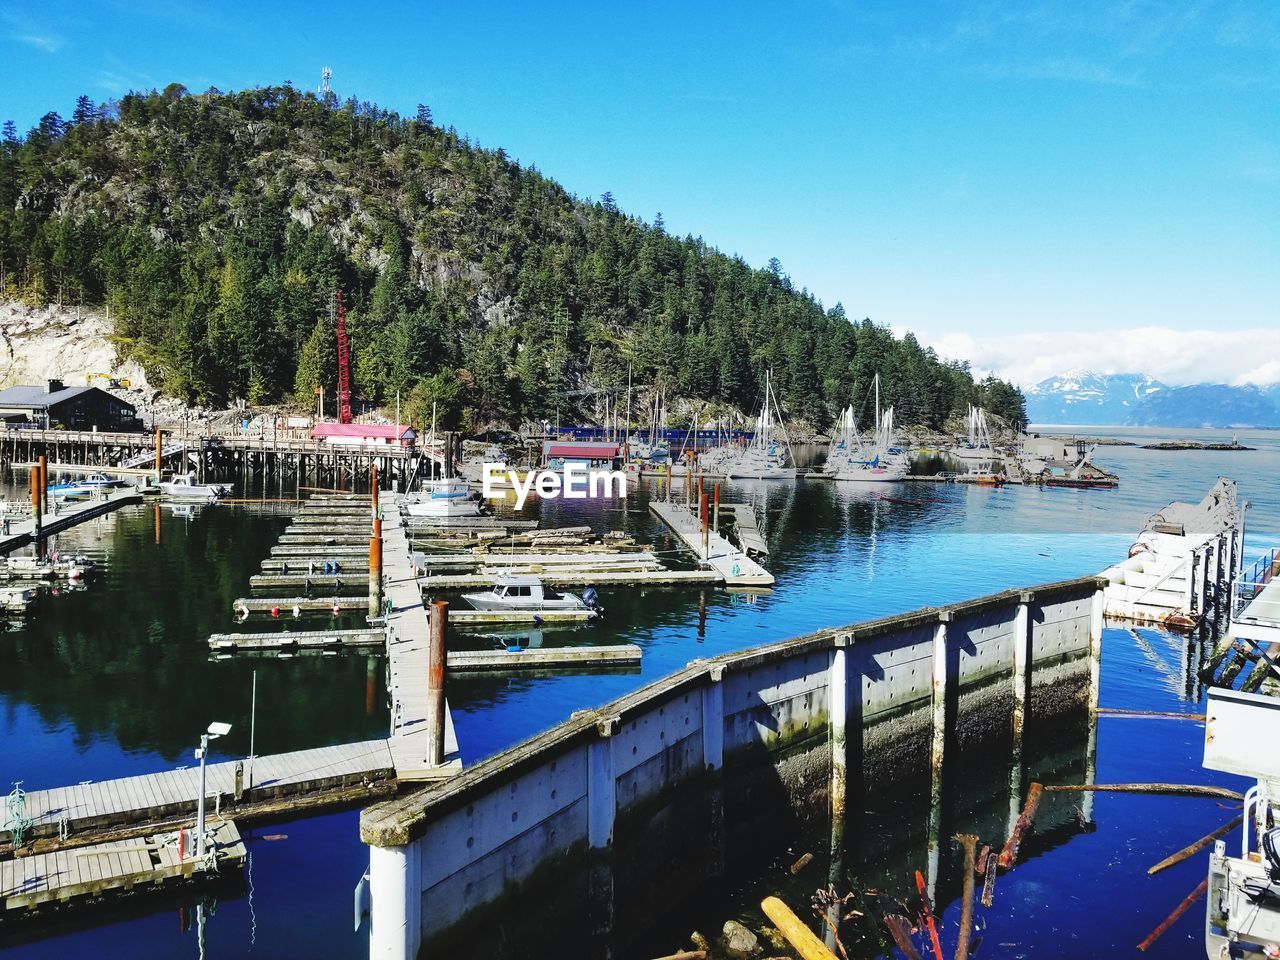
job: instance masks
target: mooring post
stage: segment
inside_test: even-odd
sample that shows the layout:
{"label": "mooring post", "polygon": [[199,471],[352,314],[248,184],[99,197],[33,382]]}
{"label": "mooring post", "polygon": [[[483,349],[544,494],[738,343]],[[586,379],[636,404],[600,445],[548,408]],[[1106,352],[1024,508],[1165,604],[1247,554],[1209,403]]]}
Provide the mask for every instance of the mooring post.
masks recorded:
{"label": "mooring post", "polygon": [[830,795],[831,805],[831,837],[830,850],[833,861],[838,858],[843,846],[847,794],[848,764],[848,752],[847,731],[849,708],[847,644],[851,641],[848,633],[836,636],[828,676],[828,703],[831,751],[832,755]]}
{"label": "mooring post", "polygon": [[370,497],[372,514],[376,519],[378,515],[379,505],[379,481],[378,468],[375,462],[371,467],[371,490]]}
{"label": "mooring post", "polygon": [[39,480],[40,504],[41,514],[48,513],[48,465],[46,455],[42,454],[39,458]]}
{"label": "mooring post", "polygon": [[705,490],[700,490],[700,507],[701,541],[702,560],[705,562],[709,556],[709,520],[708,497]]}
{"label": "mooring post", "polygon": [[714,506],[713,529],[718,535],[718,521],[720,506],[720,482],[714,483]]}
{"label": "mooring post", "polygon": [[620,726],[620,717],[607,717],[598,720],[596,725],[597,737],[588,745],[588,797],[589,916],[592,938],[598,941],[607,939],[612,929],[614,904],[613,861],[613,836],[616,811],[616,781],[613,756],[614,736]]}
{"label": "mooring post", "polygon": [[40,469],[38,465],[30,468],[31,500],[35,535],[38,540],[42,526],[42,514],[41,505],[42,501],[40,479]]}
{"label": "mooring post", "polygon": [[932,667],[932,718],[930,811],[928,830],[928,884],[930,900],[936,899],[936,886],[939,866],[944,754],[947,736],[947,702],[950,679],[948,672],[948,625],[952,617],[951,610],[941,610],[933,636]]}
{"label": "mooring post", "polygon": [[156,480],[158,484],[162,479],[162,431],[158,426],[155,431],[155,464]]}
{"label": "mooring post", "polygon": [[382,600],[382,559],[383,555],[382,524],[382,519],[376,516],[373,522],[373,529],[369,544],[368,564],[369,568],[369,610],[371,615],[377,615],[380,611]]}
{"label": "mooring post", "polygon": [[724,874],[726,841],[724,827],[723,782],[724,709],[723,702],[723,666],[708,666],[707,682],[701,692],[703,765],[707,781],[707,795],[708,807],[706,876],[721,878]]}
{"label": "mooring post", "polygon": [[444,601],[436,601],[431,604],[429,616],[428,683],[427,731],[428,735],[428,766],[441,766],[444,761],[445,720],[445,681],[447,617],[448,603]]}

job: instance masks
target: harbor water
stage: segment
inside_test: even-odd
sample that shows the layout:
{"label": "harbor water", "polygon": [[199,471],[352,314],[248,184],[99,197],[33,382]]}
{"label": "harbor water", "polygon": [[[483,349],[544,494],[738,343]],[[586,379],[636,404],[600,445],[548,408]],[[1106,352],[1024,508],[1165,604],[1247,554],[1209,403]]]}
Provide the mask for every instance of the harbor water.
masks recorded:
{"label": "harbor water", "polygon": [[[778,580],[772,593],[753,595],[710,589],[601,589],[604,621],[573,632],[529,631],[503,643],[636,643],[644,650],[640,671],[595,675],[452,678],[447,693],[464,762],[468,764],[700,658],[833,626],[1027,585],[1091,574],[1122,558],[1149,514],[1173,499],[1198,501],[1218,475],[1233,477],[1247,501],[1247,556],[1280,542],[1280,434],[1242,431],[1238,436],[1253,452],[1151,451],[1134,446],[1100,446],[1094,459],[1122,477],[1118,490],[994,488],[934,483],[735,482],[724,487],[726,500],[755,503],[771,553],[763,562]],[[217,760],[249,753],[264,754],[386,735],[388,719],[382,660],[364,655],[209,659],[206,638],[233,627],[231,607],[289,519],[266,509],[218,506],[180,513],[148,505],[127,508],[58,536],[56,549],[102,557],[106,574],[81,588],[39,598],[30,618],[0,633],[0,701],[4,732],[0,786],[35,789],[190,766],[197,735],[213,719],[233,724],[232,734],[213,745]],[[1235,816],[1214,800],[1101,794],[1093,801],[1091,832],[1067,816],[1041,824],[1022,864],[998,881],[994,905],[979,917],[985,934],[976,956],[1088,957],[1126,955],[1205,876],[1203,855],[1151,878],[1147,867]],[[180,923],[179,905],[135,899],[126,912],[44,930],[0,929],[5,957],[278,957],[366,957],[368,927],[353,933],[352,890],[368,862],[353,810],[243,829],[252,857],[245,889],[211,904],[203,923]],[[799,835],[758,857],[758,866],[696,902],[676,905],[621,955],[641,958],[673,953],[695,928],[713,934],[727,918],[755,919],[760,896],[780,891],[805,916],[813,888],[827,884],[823,839]],[[837,885],[908,900],[924,858],[928,792],[908,775],[899,790],[876,792],[849,833]],[[1101,703],[1107,707],[1199,713],[1204,705],[1187,638],[1116,623],[1104,632]],[[1200,769],[1203,727],[1191,722],[1106,718],[1099,720],[1097,782],[1243,783]],[[675,558],[677,545],[647,509],[647,497],[667,495],[660,482],[648,482],[624,501],[548,501],[527,509],[545,522],[627,530]],[[995,756],[959,773],[948,797],[947,827],[956,833],[1005,815],[1006,762]],[[1028,746],[1032,767],[1077,783],[1084,744],[1071,737]],[[1203,904],[1199,904],[1146,953],[1157,958],[1202,956]],[[573,947],[549,932],[509,944],[508,956],[575,956]],[[1128,439],[1229,439],[1216,431],[1112,431]],[[867,930],[849,955],[878,956],[881,941]],[[806,851],[820,862],[794,879],[785,867]],[[942,888],[958,879],[957,855],[946,847]],[[953,941],[958,905],[940,896]]]}

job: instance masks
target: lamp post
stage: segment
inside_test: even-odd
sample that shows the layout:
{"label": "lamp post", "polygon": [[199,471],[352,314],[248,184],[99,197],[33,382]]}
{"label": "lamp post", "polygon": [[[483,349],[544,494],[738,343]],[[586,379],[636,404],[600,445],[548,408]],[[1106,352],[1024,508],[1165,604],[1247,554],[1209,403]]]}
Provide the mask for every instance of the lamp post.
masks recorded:
{"label": "lamp post", "polygon": [[200,788],[198,801],[197,822],[197,859],[204,859],[206,843],[205,826],[206,778],[206,760],[209,742],[230,732],[231,724],[214,722],[209,725],[206,733],[202,734],[200,747],[196,752],[196,757],[200,762]]}

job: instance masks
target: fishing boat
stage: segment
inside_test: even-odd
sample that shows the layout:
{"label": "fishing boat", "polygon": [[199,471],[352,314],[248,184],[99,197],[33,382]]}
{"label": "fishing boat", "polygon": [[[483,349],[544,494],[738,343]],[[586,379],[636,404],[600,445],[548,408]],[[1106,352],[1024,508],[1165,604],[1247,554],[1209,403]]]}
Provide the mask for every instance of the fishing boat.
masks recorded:
{"label": "fishing boat", "polygon": [[466,594],[461,595],[474,609],[483,611],[519,613],[535,613],[543,611],[572,612],[583,612],[588,620],[597,617],[602,612],[594,588],[587,587],[583,597],[568,593],[559,593],[545,587],[538,576],[525,574],[499,574],[491,591],[486,593]]}
{"label": "fishing boat", "polygon": [[[723,448],[719,456],[711,458],[698,457],[702,466],[708,459],[719,461],[707,473],[719,473],[730,479],[788,479],[796,476],[792,453],[771,383],[771,372],[766,372],[761,413],[756,418],[755,427],[750,441],[744,446]],[[775,428],[781,432],[781,443],[774,436]]]}
{"label": "fishing boat", "polygon": [[228,495],[232,490],[225,484],[199,484],[194,473],[175,474],[170,480],[159,483],[160,493],[166,497],[177,499],[202,500],[211,502]]}
{"label": "fishing boat", "polygon": [[[405,512],[414,517],[437,518],[469,517],[478,516],[482,513],[480,502],[473,496],[468,479],[461,476],[443,476],[449,458],[428,453],[424,459],[430,462],[429,472],[439,474],[435,476],[425,476],[418,480],[417,489],[404,495],[401,499]],[[436,408],[433,402],[431,427],[426,450],[434,450],[436,441]]]}
{"label": "fishing boat", "polygon": [[124,480],[107,476],[101,473],[94,473],[73,482],[71,486],[93,490],[119,488],[127,485]]}
{"label": "fishing boat", "polygon": [[909,464],[906,455],[894,442],[894,409],[892,404],[882,412],[880,407],[879,374],[873,380],[875,411],[874,435],[870,443],[864,442],[857,430],[852,404],[842,413],[824,471],[830,479],[844,481],[879,482],[899,481],[907,477]]}

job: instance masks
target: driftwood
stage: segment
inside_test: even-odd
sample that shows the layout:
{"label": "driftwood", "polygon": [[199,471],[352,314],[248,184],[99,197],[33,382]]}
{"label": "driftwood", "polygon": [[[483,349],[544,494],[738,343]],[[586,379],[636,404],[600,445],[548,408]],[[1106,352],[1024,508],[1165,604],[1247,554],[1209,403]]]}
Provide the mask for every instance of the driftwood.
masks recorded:
{"label": "driftwood", "polygon": [[985,877],[982,898],[983,907],[991,907],[993,903],[995,882],[997,873],[998,856],[992,851],[986,856]]}
{"label": "driftwood", "polygon": [[885,914],[883,921],[899,949],[908,960],[921,960],[920,956],[909,936],[909,921],[904,916]]}
{"label": "driftwood", "polygon": [[1159,783],[1132,783],[1128,784],[1076,784],[1050,785],[1043,788],[1046,792],[1112,792],[1177,795],[1243,800],[1243,795],[1230,789],[1215,786]]}
{"label": "driftwood", "polygon": [[1243,820],[1243,813],[1206,836],[1185,847],[1148,869],[1148,874],[1152,875],[1183,861],[1208,846],[1216,840],[1240,826]]}
{"label": "driftwood", "polygon": [[1205,714],[1193,714],[1165,711],[1156,711],[1134,710],[1118,708],[1105,708],[1099,707],[1096,712],[1101,716],[1109,716],[1147,718],[1185,720],[1203,722],[1207,719]]}
{"label": "driftwood", "polygon": [[692,951],[683,951],[657,958],[654,960],[707,960],[708,953],[703,950],[694,950]]}
{"label": "driftwood", "polygon": [[1206,876],[1192,892],[1185,897],[1168,917],[1160,924],[1138,945],[1137,949],[1144,952],[1162,935],[1202,896],[1207,892],[1208,880]]}
{"label": "driftwood", "polygon": [[1011,869],[1017,859],[1019,847],[1027,831],[1031,828],[1044,788],[1039,782],[1033,782],[1030,786],[1022,813],[1020,814],[1010,835],[999,857],[999,866],[1006,870]]}
{"label": "driftwood", "polygon": [[763,912],[797,953],[804,960],[837,960],[836,956],[790,908],[777,897],[769,896],[760,903]]}
{"label": "driftwood", "polygon": [[942,958],[942,952],[936,924],[923,875],[920,871],[916,869],[915,874],[916,885],[922,906],[922,915],[931,943],[935,958]]}
{"label": "driftwood", "polygon": [[961,918],[954,960],[968,960],[972,928],[976,859],[977,835],[961,834],[956,837],[963,847],[964,853],[964,868]]}
{"label": "driftwood", "polygon": [[797,875],[802,870],[813,860],[813,854],[806,852],[791,865],[790,872],[793,876]]}

